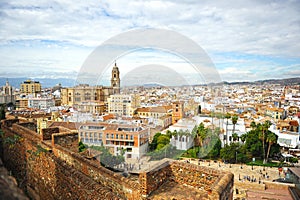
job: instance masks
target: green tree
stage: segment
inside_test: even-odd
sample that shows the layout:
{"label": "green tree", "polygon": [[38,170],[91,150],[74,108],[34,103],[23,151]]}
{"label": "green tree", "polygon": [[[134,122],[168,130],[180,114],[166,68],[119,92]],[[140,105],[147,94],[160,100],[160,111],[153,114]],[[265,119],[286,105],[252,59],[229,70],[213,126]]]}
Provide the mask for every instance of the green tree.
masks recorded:
{"label": "green tree", "polygon": [[241,145],[238,143],[232,143],[229,145],[225,145],[225,147],[220,150],[220,157],[226,161],[231,162],[229,163],[234,163],[237,159],[237,152],[242,150],[239,149],[241,149]]}
{"label": "green tree", "polygon": [[168,131],[167,129],[166,134],[169,138],[172,138],[173,133],[169,130]]}
{"label": "green tree", "polygon": [[254,130],[256,128],[256,124],[255,121],[252,121],[250,124],[251,129]]}
{"label": "green tree", "polygon": [[197,140],[200,147],[204,146],[203,145],[203,142],[207,135],[207,129],[205,128],[203,123],[201,122],[198,127],[197,130]]}
{"label": "green tree", "polygon": [[247,153],[249,157],[259,157],[261,156],[262,148],[262,143],[260,139],[259,138],[259,134],[258,130],[254,129],[256,130],[252,130],[248,132],[247,132],[246,136],[246,140],[244,144],[245,145],[246,153]]}
{"label": "green tree", "polygon": [[271,147],[274,143],[277,143],[277,138],[276,134],[270,131],[268,131],[267,134],[266,142],[268,143],[268,147],[266,159],[268,160]]}
{"label": "green tree", "polygon": [[231,162],[229,163],[247,162],[249,159],[246,154],[245,150],[244,145],[243,145],[239,143],[232,143],[229,145],[225,145],[225,147],[221,149],[220,153],[220,157],[226,161]]}
{"label": "green tree", "polygon": [[5,104],[1,104],[0,107],[0,120],[2,120],[6,118],[5,113],[6,115],[6,105]]}
{"label": "green tree", "polygon": [[163,144],[164,145],[169,144],[170,140],[171,139],[167,136],[162,134],[157,138],[157,144]]}
{"label": "green tree", "polygon": [[220,155],[221,145],[221,141],[218,137],[217,141],[211,150],[208,154],[207,157],[211,159],[211,158],[215,158],[214,159],[219,157]]}
{"label": "green tree", "polygon": [[242,142],[244,143],[246,141],[247,135],[248,134],[242,134],[240,137]]}
{"label": "green tree", "polygon": [[226,120],[226,144],[228,144],[228,121],[231,117],[232,116],[228,113],[227,112],[225,116]]}
{"label": "green tree", "polygon": [[156,149],[158,144],[157,140],[158,138],[161,134],[160,132],[159,132],[155,134],[152,140],[152,141],[149,146],[151,152],[152,151]]}
{"label": "green tree", "polygon": [[292,163],[298,163],[298,159],[294,157],[290,157],[292,158],[289,158],[289,162]]}
{"label": "green tree", "polygon": [[258,128],[260,132],[259,137],[262,141],[263,155],[263,163],[266,163],[265,145],[266,136],[265,135],[266,131],[268,130],[271,125],[271,122],[269,121],[264,121],[266,122],[262,124],[258,124]]}
{"label": "green tree", "polygon": [[233,128],[232,133],[233,135],[235,131],[235,127],[236,125],[238,120],[238,116],[237,115],[233,115],[231,119],[233,124]]}
{"label": "green tree", "polygon": [[82,141],[79,142],[79,145],[78,149],[79,147],[79,152],[82,152],[86,150],[86,146],[82,143]]}
{"label": "green tree", "polygon": [[237,133],[233,133],[232,135],[233,141],[237,141],[239,137]]}

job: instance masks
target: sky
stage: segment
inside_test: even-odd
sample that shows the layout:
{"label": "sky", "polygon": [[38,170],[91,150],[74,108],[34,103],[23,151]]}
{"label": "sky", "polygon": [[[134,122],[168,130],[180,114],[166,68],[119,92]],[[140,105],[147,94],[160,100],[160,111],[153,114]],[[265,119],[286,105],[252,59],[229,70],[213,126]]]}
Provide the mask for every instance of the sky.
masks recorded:
{"label": "sky", "polygon": [[[106,1],[88,0],[90,1],[68,0],[53,1],[49,0],[0,0],[0,77],[30,77],[35,79],[42,78],[73,78],[77,76],[88,56],[99,46],[116,35],[136,29],[162,29],[174,31],[194,41],[204,50],[213,63],[223,81],[250,81],[279,78],[300,77],[300,0],[255,0],[235,1],[187,0],[161,1],[157,0],[133,1],[110,0]],[[192,83],[199,83],[198,79],[192,78],[195,72],[182,57],[159,49],[142,49],[117,58],[117,63],[120,69],[122,77],[131,77],[127,73],[131,72],[135,74],[141,70],[140,66],[147,66],[147,73],[151,63],[157,71],[157,66],[164,66],[161,74],[167,77],[166,68],[179,68],[176,73],[186,77]],[[134,72],[133,68],[139,69]]]}

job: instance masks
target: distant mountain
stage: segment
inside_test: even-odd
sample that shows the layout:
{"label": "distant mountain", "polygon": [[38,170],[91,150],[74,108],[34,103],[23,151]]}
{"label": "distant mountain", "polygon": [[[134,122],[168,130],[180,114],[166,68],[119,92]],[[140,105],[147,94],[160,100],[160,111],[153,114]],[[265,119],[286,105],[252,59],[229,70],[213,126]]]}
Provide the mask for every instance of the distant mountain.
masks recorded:
{"label": "distant mountain", "polygon": [[224,82],[218,84],[233,85],[240,85],[255,84],[259,85],[266,84],[272,84],[289,85],[300,85],[300,77],[297,77],[295,78],[277,79],[273,79],[261,80],[250,82],[245,81],[241,82],[228,82],[224,81]]}
{"label": "distant mountain", "polygon": [[49,88],[59,84],[59,83],[64,87],[70,87],[74,86],[75,82],[75,79],[63,78],[56,78],[58,79],[52,78],[39,78],[31,79],[27,77],[11,78],[0,77],[0,86],[6,85],[5,84],[8,79],[10,85],[14,86],[12,87],[20,88],[20,84],[26,80],[32,80],[41,82],[42,88]]}
{"label": "distant mountain", "polygon": [[[75,85],[75,79],[65,78],[56,78],[58,79],[52,78],[37,78],[33,79],[26,77],[10,78],[0,77],[0,87],[4,85],[5,85],[7,79],[9,81],[10,85],[14,86],[12,87],[20,88],[20,85],[23,81],[28,80],[33,80],[41,82],[42,88],[49,88],[58,85],[59,83],[64,87],[71,87]],[[300,77],[295,77],[297,78],[277,79],[262,80],[251,82],[244,81],[242,82],[229,82],[225,81],[218,83],[211,83],[207,85],[209,85],[213,86],[214,85],[242,85],[255,84],[259,85],[264,84],[272,84],[289,85],[293,85],[297,84],[300,85]],[[156,87],[163,86],[163,85],[156,83],[150,83],[142,85],[145,87]],[[203,86],[208,84],[204,84],[201,86]]]}

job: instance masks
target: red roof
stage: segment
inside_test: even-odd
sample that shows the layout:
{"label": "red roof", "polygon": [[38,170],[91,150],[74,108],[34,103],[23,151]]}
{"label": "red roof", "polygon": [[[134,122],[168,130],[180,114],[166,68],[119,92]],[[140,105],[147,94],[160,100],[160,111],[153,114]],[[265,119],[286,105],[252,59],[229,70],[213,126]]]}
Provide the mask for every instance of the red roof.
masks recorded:
{"label": "red roof", "polygon": [[298,121],[294,120],[292,120],[291,122],[290,120],[290,125],[293,126],[299,126],[299,125]]}

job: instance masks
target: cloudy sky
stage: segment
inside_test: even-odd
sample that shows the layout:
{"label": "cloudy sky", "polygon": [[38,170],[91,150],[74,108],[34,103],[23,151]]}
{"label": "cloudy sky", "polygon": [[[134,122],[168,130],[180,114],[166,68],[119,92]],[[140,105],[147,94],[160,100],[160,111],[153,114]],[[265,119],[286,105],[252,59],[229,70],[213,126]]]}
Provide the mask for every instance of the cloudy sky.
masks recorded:
{"label": "cloudy sky", "polygon": [[[208,0],[200,1],[195,0],[175,1],[124,1],[118,0],[100,1],[94,0],[86,1],[62,0],[58,1],[44,0],[0,0],[0,77],[19,77],[28,76],[33,78],[46,77],[72,78],[76,77],[86,59],[93,51],[97,47],[112,37],[127,31],[142,28],[156,28],[170,30],[181,34],[197,43],[207,54],[214,64],[223,81],[249,81],[276,78],[300,77],[300,0],[283,0],[215,1]],[[121,57],[117,60],[122,75],[126,75],[126,66],[136,67],[153,64],[167,66],[175,66],[181,69],[181,73],[193,73],[182,58],[159,50],[140,50]]]}

